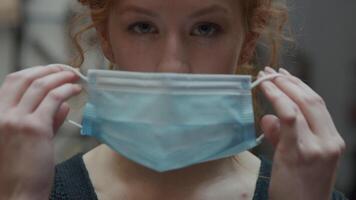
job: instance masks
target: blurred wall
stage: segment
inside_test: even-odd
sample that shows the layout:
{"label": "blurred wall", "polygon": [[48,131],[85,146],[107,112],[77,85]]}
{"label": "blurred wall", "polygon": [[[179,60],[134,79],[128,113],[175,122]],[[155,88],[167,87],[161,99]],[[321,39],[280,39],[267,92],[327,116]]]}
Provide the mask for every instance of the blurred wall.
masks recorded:
{"label": "blurred wall", "polygon": [[356,167],[352,161],[356,158],[353,154],[356,149],[356,122],[351,120],[351,110],[356,101],[355,95],[356,91],[355,79],[356,57],[356,28],[354,19],[356,19],[356,1],[350,0],[341,1],[323,0],[299,0],[292,3],[292,23],[296,32],[296,36],[299,48],[302,49],[311,61],[311,67],[310,71],[313,89],[324,98],[338,130],[345,140],[347,144],[347,151],[341,165],[339,172],[338,185],[343,188],[351,188],[353,183],[349,180],[356,176],[355,171]]}

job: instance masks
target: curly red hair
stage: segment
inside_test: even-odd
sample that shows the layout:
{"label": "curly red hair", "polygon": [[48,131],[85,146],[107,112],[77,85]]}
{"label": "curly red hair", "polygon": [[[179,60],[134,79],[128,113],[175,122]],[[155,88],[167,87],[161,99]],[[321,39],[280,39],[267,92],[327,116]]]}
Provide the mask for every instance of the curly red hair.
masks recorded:
{"label": "curly red hair", "polygon": [[[284,3],[279,0],[241,0],[243,10],[245,29],[246,27],[246,34],[249,38],[249,40],[254,42],[244,45],[254,45],[252,49],[256,49],[256,44],[259,39],[263,39],[268,50],[269,58],[268,65],[273,66],[278,66],[279,54],[281,43],[285,40],[289,40],[289,37],[285,37],[285,26],[288,20],[288,11]],[[91,16],[91,23],[76,31],[72,36],[75,46],[79,53],[78,59],[74,65],[76,67],[80,67],[84,61],[84,51],[80,43],[80,38],[85,32],[106,22],[113,4],[115,0],[78,0],[78,2],[89,9],[89,12],[83,16]],[[242,66],[237,68],[237,74],[248,74],[255,77],[260,69],[253,65],[256,57],[255,50],[253,52],[243,53],[240,56],[240,64]],[[260,109],[261,103],[257,95],[257,91],[253,90],[254,100],[254,106],[257,111],[255,118],[258,123],[261,115]],[[257,125],[256,129],[260,129]]]}
{"label": "curly red hair", "polygon": [[[283,3],[274,3],[274,0],[242,0],[241,2],[244,14],[245,24],[249,37],[256,41],[261,38],[264,38],[267,43],[267,47],[270,56],[268,64],[275,67],[278,63],[280,46],[282,41],[288,38],[284,34],[284,27],[288,19],[288,11]],[[82,66],[84,59],[84,51],[80,44],[80,38],[82,34],[100,24],[105,23],[108,17],[109,11],[113,4],[114,0],[78,0],[79,3],[89,8],[92,21],[92,23],[84,27],[73,34],[74,43],[79,51],[79,59],[75,65],[77,67]],[[254,58],[254,55],[244,55],[243,52],[240,59],[242,64],[251,64]],[[251,75],[251,69],[247,71]]]}

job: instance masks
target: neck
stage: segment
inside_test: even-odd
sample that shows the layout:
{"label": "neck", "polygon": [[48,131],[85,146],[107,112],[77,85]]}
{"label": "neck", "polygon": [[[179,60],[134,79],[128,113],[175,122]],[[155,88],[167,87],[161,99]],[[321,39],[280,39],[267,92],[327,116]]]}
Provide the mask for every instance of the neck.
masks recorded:
{"label": "neck", "polygon": [[110,155],[110,160],[108,164],[113,167],[119,177],[129,180],[138,180],[142,181],[142,178],[146,179],[145,181],[153,182],[156,184],[179,184],[181,180],[183,184],[200,181],[201,182],[208,180],[211,180],[212,177],[217,178],[221,177],[227,172],[231,172],[237,169],[236,159],[228,158],[222,159],[198,164],[176,170],[164,172],[157,172],[136,163],[114,152],[106,147],[102,150],[107,152],[107,155]]}
{"label": "neck", "polygon": [[[96,169],[93,169],[98,176],[106,174],[100,177],[116,177],[120,182],[137,184],[142,183],[159,187],[167,185],[173,185],[177,187],[189,187],[188,184],[195,185],[207,184],[207,183],[216,181],[218,179],[222,179],[237,173],[240,172],[244,173],[253,166],[255,166],[258,161],[251,153],[247,152],[242,153],[238,156],[221,159],[198,164],[176,170],[165,172],[157,172],[136,163],[116,153],[105,145],[101,145],[94,150],[94,152],[85,156],[85,160],[87,167],[96,166]],[[89,164],[94,161],[96,163]]]}

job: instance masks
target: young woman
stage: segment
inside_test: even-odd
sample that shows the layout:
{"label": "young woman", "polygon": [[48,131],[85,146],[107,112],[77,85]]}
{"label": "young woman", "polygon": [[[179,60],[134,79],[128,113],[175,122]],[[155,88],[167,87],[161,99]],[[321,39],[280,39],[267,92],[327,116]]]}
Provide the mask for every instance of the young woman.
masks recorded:
{"label": "young woman", "polygon": [[[303,82],[283,69],[277,71],[268,67],[258,73],[258,79],[277,73],[282,76],[262,82],[260,88],[275,109],[277,115],[265,115],[261,120],[260,125],[266,137],[275,147],[273,164],[246,151],[234,156],[205,162],[166,172],[158,172],[132,161],[104,144],[97,147],[85,154],[80,154],[54,168],[53,137],[66,118],[70,107],[64,101],[81,92],[81,87],[74,83],[79,79],[75,74],[59,66],[35,67],[8,75],[0,90],[0,199],[100,199],[155,200],[159,199],[216,200],[250,199],[259,200],[270,198],[274,200],[297,199],[346,199],[343,195],[333,191],[336,171],[340,157],[346,146],[337,130],[322,98]],[[254,55],[256,43],[262,36],[271,41],[269,46],[272,66],[276,63],[278,49],[286,16],[286,11],[269,0],[79,0],[90,9],[93,23],[91,27],[96,29],[105,56],[113,65],[112,70],[139,72],[162,72],[188,74],[245,74],[256,75],[257,68],[251,65]]]}

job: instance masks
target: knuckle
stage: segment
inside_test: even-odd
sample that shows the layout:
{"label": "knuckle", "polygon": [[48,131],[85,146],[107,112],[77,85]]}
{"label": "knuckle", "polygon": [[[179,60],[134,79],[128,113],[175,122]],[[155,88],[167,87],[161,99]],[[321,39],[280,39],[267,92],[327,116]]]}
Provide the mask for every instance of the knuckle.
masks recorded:
{"label": "knuckle", "polygon": [[340,137],[340,141],[339,144],[341,152],[344,153],[346,150],[347,146],[345,141]]}
{"label": "knuckle", "polygon": [[5,118],[1,118],[0,121],[0,130],[5,131],[5,130],[9,131],[7,130],[12,130],[17,129],[18,125],[19,124],[17,120],[14,119],[17,119],[12,117],[9,117]]}
{"label": "knuckle", "polygon": [[6,117],[8,118],[4,118],[0,119],[0,132],[3,138],[13,137],[15,135],[29,136],[34,137],[48,137],[48,127],[46,130],[46,126],[43,125],[43,121],[41,121],[38,119],[31,117],[24,117],[20,119],[17,117],[18,118],[12,117]]}
{"label": "knuckle", "polygon": [[302,143],[297,145],[297,149],[299,160],[300,162],[305,164],[308,165],[317,162],[324,162],[326,163],[335,162],[335,160],[339,159],[342,154],[344,150],[344,145],[340,145],[338,141],[336,143],[334,139],[333,141],[325,142],[319,144],[315,142],[308,142]]}
{"label": "knuckle", "polygon": [[273,92],[273,95],[271,95],[271,101],[278,103],[283,103],[281,102],[283,99],[283,95],[281,93],[277,92]]}
{"label": "knuckle", "polygon": [[295,124],[299,121],[297,120],[301,117],[298,117],[298,108],[296,106],[292,106],[291,111],[292,112],[289,112],[280,117],[281,122],[285,124],[290,126]]}
{"label": "knuckle", "polygon": [[[337,156],[340,156],[345,152],[346,148],[346,144],[342,137],[339,135],[337,136],[336,137],[336,138],[333,143],[333,148],[331,153],[337,153]],[[334,152],[335,151],[337,152]]]}
{"label": "knuckle", "polygon": [[308,104],[309,105],[325,105],[325,101],[324,103],[323,97],[322,99],[319,95],[305,95],[306,96],[302,97],[302,100]]}
{"label": "knuckle", "polygon": [[298,84],[300,84],[300,85],[304,83],[302,80],[297,77],[293,76],[294,77],[289,77]]}
{"label": "knuckle", "polygon": [[62,71],[61,65],[56,64],[53,64],[44,66],[46,69],[50,69],[52,73],[53,72],[57,72]]}
{"label": "knuckle", "polygon": [[36,127],[35,127],[33,122],[31,122],[28,120],[23,120],[20,125],[19,129],[23,132],[34,132],[36,131]]}
{"label": "knuckle", "polygon": [[54,100],[55,101],[62,101],[64,98],[62,94],[55,90],[52,91],[48,94],[50,99]]}
{"label": "knuckle", "polygon": [[336,144],[332,145],[328,145],[328,146],[325,150],[325,159],[328,160],[333,160],[337,159],[341,156],[343,151],[342,150],[341,146],[337,145],[339,144]]}
{"label": "knuckle", "polygon": [[31,119],[33,120],[24,120],[22,124],[21,129],[23,132],[30,133],[34,133],[41,132],[42,128],[41,124],[37,122],[39,120],[35,120]]}
{"label": "knuckle", "polygon": [[323,143],[323,160],[328,161],[334,161],[337,159],[339,159],[342,154],[344,150],[345,146],[342,141],[338,138],[334,139],[330,139]]}
{"label": "knuckle", "polygon": [[22,84],[29,85],[31,84],[33,80],[31,79],[33,78],[27,75],[20,75],[22,76],[21,81]]}
{"label": "knuckle", "polygon": [[41,90],[46,88],[46,84],[44,80],[39,79],[35,81],[34,80],[33,84],[32,84],[35,89],[40,89]]}
{"label": "knuckle", "polygon": [[12,74],[8,74],[5,78],[5,82],[12,82],[16,80],[21,79],[21,75],[18,73],[10,73]]}
{"label": "knuckle", "polygon": [[44,124],[43,126],[44,121],[40,121],[40,119],[35,117],[29,116],[21,120],[21,122],[18,128],[19,132],[20,132],[29,136],[40,136],[46,134],[46,130]]}
{"label": "knuckle", "polygon": [[299,148],[299,157],[302,163],[306,163],[309,164],[314,162],[318,160],[323,157],[323,151],[318,146],[314,145],[313,146],[307,145],[309,146],[304,146],[304,148]]}
{"label": "knuckle", "polygon": [[17,82],[21,82],[23,84],[30,84],[31,82],[32,81],[30,76],[16,72],[11,74],[10,74],[5,77],[5,82],[8,83]]}
{"label": "knuckle", "polygon": [[289,114],[291,115],[286,115],[280,118],[281,122],[288,125],[293,125],[295,124],[297,120],[297,116],[293,114]]}

